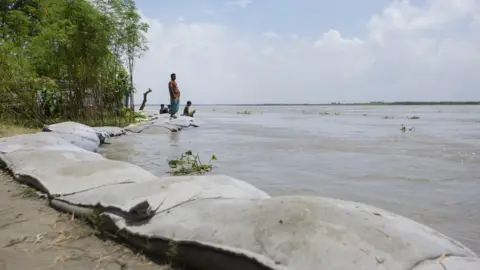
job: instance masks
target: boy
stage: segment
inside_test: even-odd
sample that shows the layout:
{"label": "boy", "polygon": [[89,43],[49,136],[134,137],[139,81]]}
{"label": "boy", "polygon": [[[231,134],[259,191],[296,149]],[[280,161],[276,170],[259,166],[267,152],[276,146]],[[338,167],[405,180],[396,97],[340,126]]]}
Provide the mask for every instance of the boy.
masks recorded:
{"label": "boy", "polygon": [[169,112],[167,108],[166,108],[164,104],[161,104],[160,110],[160,114],[165,114]]}
{"label": "boy", "polygon": [[195,110],[190,111],[190,106],[192,105],[191,101],[187,101],[187,105],[185,107],[183,112],[183,116],[188,116],[193,117],[195,113]]}

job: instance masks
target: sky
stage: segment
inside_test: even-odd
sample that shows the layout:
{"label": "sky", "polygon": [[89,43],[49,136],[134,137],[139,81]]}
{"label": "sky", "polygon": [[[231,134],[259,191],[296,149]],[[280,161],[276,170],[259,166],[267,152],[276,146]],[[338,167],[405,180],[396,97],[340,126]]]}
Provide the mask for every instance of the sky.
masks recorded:
{"label": "sky", "polygon": [[142,93],[150,87],[153,91],[148,97],[148,104],[169,103],[168,84],[171,73],[176,73],[182,104],[189,100],[196,104],[283,103],[303,103],[389,101],[449,101],[480,100],[480,0],[370,0],[366,1],[350,0],[257,0],[136,0],[137,6],[143,18],[150,26],[148,33],[149,49],[137,60],[134,76],[136,90],[136,103],[141,103]]}

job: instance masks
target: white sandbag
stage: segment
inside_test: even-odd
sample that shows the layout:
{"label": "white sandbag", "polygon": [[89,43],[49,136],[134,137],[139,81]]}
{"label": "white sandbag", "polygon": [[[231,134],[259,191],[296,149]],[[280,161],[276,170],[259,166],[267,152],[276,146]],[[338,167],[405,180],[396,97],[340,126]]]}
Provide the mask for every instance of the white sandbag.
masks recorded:
{"label": "white sandbag", "polygon": [[165,125],[153,125],[149,127],[149,128],[142,131],[142,134],[147,134],[156,135],[158,136],[162,134],[169,134],[172,132],[176,132],[180,129],[179,128],[173,127],[168,127]]}
{"label": "white sandbag", "polygon": [[50,135],[59,137],[67,141],[73,145],[80,148],[90,152],[97,152],[99,148],[99,145],[95,142],[86,138],[78,136],[75,134],[64,133],[50,132],[43,132],[49,134],[51,134]]}
{"label": "white sandbag", "polygon": [[40,190],[52,196],[66,195],[104,186],[126,183],[137,183],[145,181],[157,180],[158,178],[152,174],[135,165],[126,162],[107,160],[98,154],[89,152],[82,153],[78,152],[46,151],[22,151],[3,155],[2,158],[6,159],[10,168],[13,172],[16,179],[21,182],[34,186]]}
{"label": "white sandbag", "polygon": [[40,133],[28,134],[24,134],[0,139],[0,153],[10,153],[18,151],[41,150],[47,150],[70,151],[87,152],[87,150],[78,147],[54,133],[46,132],[38,132]]}
{"label": "white sandbag", "polygon": [[153,121],[149,121],[151,122],[147,122],[138,124],[133,124],[126,127],[125,130],[129,132],[136,133],[140,133],[144,130],[150,127],[154,122]]}
{"label": "white sandbag", "polygon": [[186,127],[193,126],[197,127],[198,125],[195,124],[195,118],[194,118],[187,116],[179,116],[175,119],[168,119],[166,122],[167,124],[175,126]]}
{"label": "white sandbag", "polygon": [[[40,150],[27,150],[1,154],[0,157],[9,170],[13,172],[14,176],[18,181],[32,186],[48,194],[48,184],[49,180],[47,175],[49,171],[61,169],[64,164],[70,162],[93,161],[98,161],[105,160],[100,154],[91,152],[82,151]],[[58,185],[62,186],[69,185],[69,183],[63,182]]]}
{"label": "white sandbag", "polygon": [[146,129],[143,132],[142,130],[143,133],[152,134],[160,134],[164,133],[177,132],[181,130],[182,128],[183,127],[169,125],[160,121],[156,121]]}
{"label": "white sandbag", "polygon": [[[234,178],[222,175],[212,175],[208,176],[190,176],[162,177],[155,181],[101,187],[87,191],[66,196],[59,197],[51,201],[54,207],[70,213],[75,212],[79,208],[71,207],[71,205],[91,208],[96,208],[95,213],[114,210],[121,213],[122,216],[129,219],[142,219],[150,217],[157,212],[165,211],[178,205],[198,200],[213,199],[223,198],[224,199],[262,199],[269,198],[268,194],[245,182]],[[84,209],[80,213],[85,213]]]}
{"label": "white sandbag", "polygon": [[147,118],[151,119],[158,118],[159,114],[160,113],[156,110],[142,110],[144,111],[139,111],[139,113],[143,115]]}
{"label": "white sandbag", "polygon": [[93,128],[96,132],[101,134],[105,137],[113,137],[120,136],[125,134],[125,130],[123,128],[117,127],[103,126],[105,127],[93,127]]}
{"label": "white sandbag", "polygon": [[448,261],[454,270],[466,265],[465,270],[480,270],[476,254],[456,241],[441,234],[428,227],[413,221],[377,208],[357,203],[318,197],[276,197],[271,199],[257,200],[227,199],[200,200],[180,205],[163,212],[159,212],[147,222],[128,222],[121,217],[110,213],[101,214],[107,227],[113,230],[130,243],[159,255],[169,249],[169,242],[174,241],[179,260],[192,268],[218,270],[222,269],[243,270],[259,269],[290,270],[346,270],[359,269],[378,270],[382,269],[397,270],[411,269],[429,259],[438,258],[447,251],[450,256],[475,258],[471,264],[452,260]]}
{"label": "white sandbag", "polygon": [[71,134],[90,140],[94,142],[98,145],[102,144],[101,143],[99,136],[96,131],[92,128],[88,126],[78,123],[68,121],[70,122],[64,122],[46,126],[44,127],[43,131],[49,132],[53,132]]}
{"label": "white sandbag", "polygon": [[171,125],[167,123],[166,123],[162,125],[164,126],[163,127],[167,129],[172,132],[177,132],[183,129],[182,128],[181,126],[177,126]]}
{"label": "white sandbag", "polygon": [[414,270],[446,270],[444,269],[451,270],[469,270],[480,269],[480,258],[470,257],[465,257],[451,256],[446,253],[443,259],[441,257],[437,258],[433,258],[420,263],[416,266],[411,269]]}

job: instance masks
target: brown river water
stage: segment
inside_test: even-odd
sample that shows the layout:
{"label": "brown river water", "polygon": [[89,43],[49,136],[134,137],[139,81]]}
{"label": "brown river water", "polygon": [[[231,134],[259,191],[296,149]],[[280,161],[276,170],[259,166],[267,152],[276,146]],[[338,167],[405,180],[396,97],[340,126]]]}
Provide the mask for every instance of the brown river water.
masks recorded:
{"label": "brown river water", "polygon": [[[273,196],[286,195],[316,195],[356,201],[374,205],[405,216],[430,226],[460,241],[480,254],[480,106],[322,106],[212,107],[198,106],[196,118],[201,127],[185,129],[177,133],[166,133],[162,128],[152,128],[142,133],[116,138],[102,150],[108,158],[134,163],[159,176],[169,173],[167,158],[181,155],[182,151],[189,149],[199,153],[205,163],[213,153],[218,158],[213,173],[229,175],[249,182]],[[400,129],[402,124],[416,129],[404,133]],[[236,114],[247,109],[253,113],[249,115]],[[420,116],[417,120],[407,119],[408,116]],[[394,119],[384,119],[385,115]]]}

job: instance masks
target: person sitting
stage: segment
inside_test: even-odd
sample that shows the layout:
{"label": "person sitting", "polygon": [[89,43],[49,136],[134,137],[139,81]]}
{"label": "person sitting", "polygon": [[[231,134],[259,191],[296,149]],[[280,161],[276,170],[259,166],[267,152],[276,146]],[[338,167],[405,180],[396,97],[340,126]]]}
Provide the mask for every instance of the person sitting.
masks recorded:
{"label": "person sitting", "polygon": [[190,106],[192,105],[191,101],[187,101],[187,103],[185,107],[183,112],[183,116],[185,116],[194,117],[195,111],[195,110],[190,111]]}
{"label": "person sitting", "polygon": [[160,114],[167,114],[169,112],[168,108],[166,108],[164,104],[161,104],[160,109]]}

